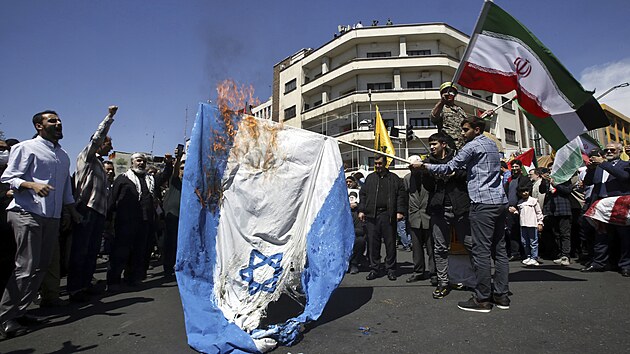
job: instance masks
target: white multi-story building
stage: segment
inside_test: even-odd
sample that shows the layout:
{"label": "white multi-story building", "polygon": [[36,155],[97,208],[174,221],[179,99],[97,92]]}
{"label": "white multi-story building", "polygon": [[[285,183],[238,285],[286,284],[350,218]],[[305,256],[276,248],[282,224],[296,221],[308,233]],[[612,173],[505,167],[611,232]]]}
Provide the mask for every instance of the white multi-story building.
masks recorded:
{"label": "white multi-story building", "polygon": [[[253,112],[267,112],[270,104],[273,119],[284,123],[369,147],[374,147],[373,123],[377,106],[387,126],[400,129],[400,138],[393,138],[397,156],[406,157],[413,154],[426,154],[428,150],[428,137],[437,131],[429,119],[430,111],[440,98],[438,87],[444,82],[451,80],[463,55],[469,38],[463,33],[444,23],[420,24],[356,28],[343,33],[317,49],[303,49],[275,65],[271,100],[256,108]],[[540,142],[531,126],[510,103],[497,111],[487,128],[496,138],[506,156]],[[498,95],[483,91],[473,91],[459,87],[460,92],[455,101],[470,115],[496,107],[510,98],[510,95]],[[362,167],[366,169],[372,165],[373,154],[341,143],[340,147],[345,165],[350,170]],[[405,138],[407,125],[411,125],[417,139],[407,142]],[[538,154],[548,153],[548,147],[538,146]]]}

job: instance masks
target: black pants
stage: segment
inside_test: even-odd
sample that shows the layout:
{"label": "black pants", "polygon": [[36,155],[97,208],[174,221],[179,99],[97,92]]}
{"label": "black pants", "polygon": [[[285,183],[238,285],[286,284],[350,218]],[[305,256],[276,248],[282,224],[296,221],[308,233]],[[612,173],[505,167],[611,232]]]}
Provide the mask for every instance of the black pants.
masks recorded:
{"label": "black pants", "polygon": [[558,246],[559,252],[559,256],[564,256],[569,257],[571,249],[571,221],[572,217],[569,215],[565,216],[549,216],[552,223],[552,228],[554,236]]}
{"label": "black pants", "polygon": [[150,222],[141,220],[124,222],[118,220],[113,241],[109,267],[107,274],[107,284],[120,284],[123,270],[125,270],[125,280],[131,283],[137,283],[141,281],[145,273],[144,267],[147,241],[148,235],[151,228]]}
{"label": "black pants", "polygon": [[377,212],[377,213],[375,218],[367,218],[367,232],[369,256],[370,267],[371,271],[378,271],[380,266],[380,258],[381,242],[385,243],[386,252],[385,267],[388,272],[394,272],[396,269],[396,240],[395,236],[396,224],[391,220],[388,211]]}
{"label": "black pants", "polygon": [[179,217],[169,213],[165,218],[166,231],[163,246],[163,252],[162,256],[163,262],[163,269],[165,274],[173,273],[176,260],[176,256],[178,235],[178,229]]}
{"label": "black pants", "polygon": [[517,257],[524,258],[524,251],[520,241],[520,223],[519,214],[508,213],[505,222],[505,239],[506,249],[508,257]]}
{"label": "black pants", "polygon": [[[414,273],[421,275],[425,272],[427,266],[430,274],[436,274],[436,267],[434,259],[434,254],[433,239],[429,229],[414,228],[410,227],[407,229],[411,232],[412,249],[413,255]],[[428,266],[425,262],[425,248],[428,261]]]}

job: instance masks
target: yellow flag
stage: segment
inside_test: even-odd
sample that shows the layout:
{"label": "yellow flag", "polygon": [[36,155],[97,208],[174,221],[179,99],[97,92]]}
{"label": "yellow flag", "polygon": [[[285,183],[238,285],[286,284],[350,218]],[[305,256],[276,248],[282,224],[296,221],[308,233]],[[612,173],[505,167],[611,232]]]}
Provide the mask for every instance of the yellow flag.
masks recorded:
{"label": "yellow flag", "polygon": [[[376,108],[376,112],[375,137],[374,149],[391,155],[395,155],[395,150],[389,135],[386,127],[380,114],[377,105]],[[386,167],[390,167],[389,166],[393,159],[387,157],[386,162]]]}

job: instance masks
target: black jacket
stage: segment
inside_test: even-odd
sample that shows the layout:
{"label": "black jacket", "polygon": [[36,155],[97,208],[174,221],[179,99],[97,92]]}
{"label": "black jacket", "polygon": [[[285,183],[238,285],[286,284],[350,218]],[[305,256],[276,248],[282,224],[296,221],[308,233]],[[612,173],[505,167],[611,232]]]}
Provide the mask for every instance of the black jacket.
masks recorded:
{"label": "black jacket", "polygon": [[363,212],[368,217],[373,219],[376,215],[376,203],[377,193],[379,188],[386,188],[388,197],[387,204],[387,211],[390,217],[390,221],[393,222],[396,220],[396,213],[407,214],[408,202],[408,197],[401,179],[396,175],[386,169],[382,177],[375,172],[368,175],[363,186],[360,190],[360,202],[358,208],[359,212]]}
{"label": "black jacket", "polygon": [[[453,207],[453,212],[457,217],[468,213],[470,204],[470,200],[467,188],[467,171],[463,169],[455,171],[453,176],[447,177],[443,176],[439,177],[431,173],[423,172],[422,182],[425,188],[429,193],[429,200],[427,208],[427,213],[443,213],[444,199],[447,194]],[[445,164],[453,158],[453,152],[448,152],[445,158],[441,159],[430,155],[426,160],[427,163],[434,164]]]}

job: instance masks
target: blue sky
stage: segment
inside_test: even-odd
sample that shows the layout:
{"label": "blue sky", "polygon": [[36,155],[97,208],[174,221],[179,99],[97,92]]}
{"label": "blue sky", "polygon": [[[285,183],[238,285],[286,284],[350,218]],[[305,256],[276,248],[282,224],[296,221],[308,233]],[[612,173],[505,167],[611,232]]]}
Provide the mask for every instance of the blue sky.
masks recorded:
{"label": "blue sky", "polygon": [[[378,18],[383,25],[389,16],[397,24],[445,22],[467,34],[471,33],[483,1],[462,0],[384,1],[252,1],[246,0],[220,1],[112,0],[106,1],[66,0],[49,1],[3,0],[0,5],[0,128],[7,136],[23,140],[31,137],[34,132],[31,122],[32,114],[45,109],[55,109],[64,123],[64,138],[61,142],[73,161],[106,113],[108,105],[115,104],[120,107],[116,121],[110,131],[115,149],[125,151],[150,151],[155,134],[154,154],[168,153],[189,134],[199,102],[214,98],[216,83],[227,78],[253,85],[260,100],[265,101],[271,94],[272,68],[275,63],[305,47],[317,48],[331,39],[339,24],[353,24],[360,20],[365,25]],[[587,89],[596,89],[599,93],[616,84],[630,81],[630,27],[627,23],[630,6],[629,0],[519,1],[494,1],[527,26],[560,60]],[[602,101],[630,117],[630,88],[616,90]],[[188,108],[188,121],[185,125],[185,109]]]}

